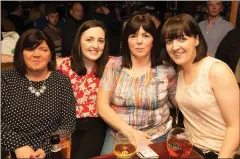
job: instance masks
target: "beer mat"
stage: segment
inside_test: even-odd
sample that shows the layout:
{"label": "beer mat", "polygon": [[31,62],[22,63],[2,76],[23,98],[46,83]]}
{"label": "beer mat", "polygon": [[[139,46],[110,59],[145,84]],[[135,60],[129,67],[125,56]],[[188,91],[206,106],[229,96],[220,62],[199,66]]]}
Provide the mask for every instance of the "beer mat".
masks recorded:
{"label": "beer mat", "polygon": [[148,145],[145,145],[141,146],[141,147],[137,153],[136,153],[138,157],[143,158],[158,158],[159,157],[158,154],[156,154]]}

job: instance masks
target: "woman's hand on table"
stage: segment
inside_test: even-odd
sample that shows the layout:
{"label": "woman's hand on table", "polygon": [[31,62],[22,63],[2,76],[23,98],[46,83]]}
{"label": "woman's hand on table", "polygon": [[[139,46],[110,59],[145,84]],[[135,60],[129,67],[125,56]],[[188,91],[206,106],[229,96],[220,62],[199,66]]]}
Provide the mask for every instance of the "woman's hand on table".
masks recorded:
{"label": "woman's hand on table", "polygon": [[136,141],[137,145],[142,144],[143,144],[143,143],[147,145],[152,144],[152,137],[149,135],[141,131],[134,129],[131,130],[131,131]]}
{"label": "woman's hand on table", "polygon": [[16,157],[19,158],[30,158],[30,156],[31,156],[36,152],[29,146],[22,146],[24,147],[17,148],[15,151]]}
{"label": "woman's hand on table", "polygon": [[44,150],[40,148],[41,149],[39,149],[32,155],[32,159],[33,157],[34,159],[37,158],[42,159],[46,157],[46,154]]}

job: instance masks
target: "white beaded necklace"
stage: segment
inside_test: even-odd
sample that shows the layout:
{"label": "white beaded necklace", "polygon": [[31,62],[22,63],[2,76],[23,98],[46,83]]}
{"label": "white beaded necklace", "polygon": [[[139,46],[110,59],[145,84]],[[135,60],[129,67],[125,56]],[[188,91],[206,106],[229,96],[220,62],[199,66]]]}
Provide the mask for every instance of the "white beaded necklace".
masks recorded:
{"label": "white beaded necklace", "polygon": [[[33,87],[32,82],[28,79],[30,87],[29,85],[28,89],[29,91],[37,97],[38,97],[45,92],[47,88],[45,84],[46,80],[47,79],[44,80],[42,86],[41,85],[40,89],[37,89]],[[47,72],[47,77],[49,73],[50,72]]]}
{"label": "white beaded necklace", "polygon": [[30,87],[29,85],[28,90],[30,90],[30,91],[33,95],[34,93],[36,97],[39,97],[42,93],[43,95],[44,91],[48,88],[45,86],[45,81],[47,80],[44,80],[42,86],[41,85],[40,89],[37,90],[37,89],[33,87],[31,81],[29,80]]}

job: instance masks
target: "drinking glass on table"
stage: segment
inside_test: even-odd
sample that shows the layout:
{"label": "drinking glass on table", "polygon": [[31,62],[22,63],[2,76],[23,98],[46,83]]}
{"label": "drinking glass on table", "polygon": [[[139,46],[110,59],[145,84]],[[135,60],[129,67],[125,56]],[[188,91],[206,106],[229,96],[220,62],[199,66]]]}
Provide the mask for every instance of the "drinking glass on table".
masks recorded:
{"label": "drinking glass on table", "polygon": [[172,129],[171,129],[168,135],[167,140],[167,149],[169,153],[171,159],[172,158],[182,158],[187,157],[191,153],[193,145],[192,145],[190,136],[184,128],[177,127]]}
{"label": "drinking glass on table", "polygon": [[127,131],[121,131],[117,133],[115,137],[115,140],[113,148],[113,152],[117,157],[118,159],[123,158],[127,158],[129,159],[136,154],[136,148],[137,150],[136,143],[135,139],[132,133]]}
{"label": "drinking glass on table", "polygon": [[66,130],[60,130],[56,132],[55,133],[59,134],[60,138],[60,143],[62,150],[61,150],[63,158],[66,159],[70,159],[71,155],[70,157],[71,153],[71,132]]}
{"label": "drinking glass on table", "polygon": [[236,151],[232,154],[231,159],[240,159],[240,151]]}

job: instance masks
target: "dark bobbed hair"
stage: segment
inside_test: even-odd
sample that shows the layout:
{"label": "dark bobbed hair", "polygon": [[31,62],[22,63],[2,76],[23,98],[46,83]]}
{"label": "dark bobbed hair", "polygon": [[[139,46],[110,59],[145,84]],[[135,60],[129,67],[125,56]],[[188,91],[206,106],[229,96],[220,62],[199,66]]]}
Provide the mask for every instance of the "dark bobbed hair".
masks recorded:
{"label": "dark bobbed hair", "polygon": [[45,41],[49,48],[51,53],[51,60],[48,64],[48,70],[54,70],[56,67],[56,57],[54,51],[54,47],[53,43],[49,37],[41,31],[37,29],[30,29],[26,31],[22,33],[22,34],[18,40],[15,47],[13,63],[16,69],[24,75],[27,73],[27,67],[24,61],[23,52],[26,49],[30,50],[34,50],[37,47],[43,42]]}
{"label": "dark bobbed hair", "polygon": [[129,18],[123,32],[122,37],[122,44],[121,53],[123,58],[122,63],[122,68],[131,68],[132,66],[131,55],[128,43],[128,37],[132,34],[134,34],[139,31],[140,27],[141,27],[147,32],[151,34],[153,38],[153,46],[151,50],[151,68],[152,68],[163,63],[161,58],[160,57],[160,49],[158,43],[159,45],[159,36],[157,33],[156,27],[150,16],[146,15],[147,14],[136,13]]}
{"label": "dark bobbed hair", "polygon": [[95,73],[94,73],[96,77],[101,77],[103,73],[105,66],[108,60],[108,47],[107,32],[102,22],[95,20],[89,20],[85,22],[78,28],[74,41],[73,42],[73,46],[71,52],[72,57],[71,58],[71,66],[74,72],[75,72],[80,76],[86,75],[87,71],[87,70],[84,64],[82,52],[80,44],[81,37],[83,33],[87,30],[91,28],[98,27],[102,28],[105,33],[105,44],[104,48],[103,53],[100,57],[100,58],[96,60],[97,69]]}
{"label": "dark bobbed hair", "polygon": [[[197,54],[193,62],[194,63],[199,61],[207,55],[207,48],[208,50],[207,44],[204,38],[196,20],[191,16],[187,14],[182,14],[175,16],[167,20],[163,26],[161,33],[161,43],[164,43],[164,45],[166,41],[164,40],[168,39],[173,40],[184,36],[184,33],[186,36],[198,38],[199,42],[199,44],[200,45],[196,46],[196,54]],[[165,54],[170,58],[166,52],[166,51],[162,53]]]}

